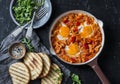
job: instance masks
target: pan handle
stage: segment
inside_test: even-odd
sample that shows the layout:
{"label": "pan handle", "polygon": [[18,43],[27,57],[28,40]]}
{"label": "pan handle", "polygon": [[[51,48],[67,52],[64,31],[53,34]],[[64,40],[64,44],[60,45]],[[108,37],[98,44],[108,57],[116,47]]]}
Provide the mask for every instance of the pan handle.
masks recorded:
{"label": "pan handle", "polygon": [[109,80],[108,80],[100,68],[97,62],[97,58],[95,59],[91,62],[88,64],[88,65],[92,67],[92,68],[96,73],[100,79],[102,83],[103,84],[110,84]]}

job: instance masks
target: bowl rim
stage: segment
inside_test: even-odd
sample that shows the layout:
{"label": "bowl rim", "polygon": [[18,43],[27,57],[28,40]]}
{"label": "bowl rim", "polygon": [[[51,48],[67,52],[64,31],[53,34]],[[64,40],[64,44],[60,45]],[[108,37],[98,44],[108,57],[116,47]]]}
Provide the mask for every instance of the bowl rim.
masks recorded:
{"label": "bowl rim", "polygon": [[20,25],[16,20],[13,15],[12,9],[14,2],[14,0],[11,0],[10,4],[10,8],[9,9],[10,15],[13,21],[16,25],[20,26]]}
{"label": "bowl rim", "polygon": [[[87,64],[91,62],[96,58],[98,57],[102,50],[104,46],[105,40],[105,36],[103,28],[103,22],[95,17],[95,16],[88,12],[83,10],[71,10],[63,13],[55,19],[50,28],[49,37],[50,48],[50,52],[54,55],[59,59],[65,63],[72,65],[83,65]],[[98,24],[100,28],[100,30],[102,34],[102,41],[101,46],[98,52],[96,53],[94,57],[89,60],[85,62],[79,63],[71,63],[64,60],[58,56],[57,55],[54,50],[51,42],[51,37],[52,31],[54,28],[54,27],[59,20],[66,15],[70,14],[68,13],[81,13],[86,14],[94,18],[94,19]]]}

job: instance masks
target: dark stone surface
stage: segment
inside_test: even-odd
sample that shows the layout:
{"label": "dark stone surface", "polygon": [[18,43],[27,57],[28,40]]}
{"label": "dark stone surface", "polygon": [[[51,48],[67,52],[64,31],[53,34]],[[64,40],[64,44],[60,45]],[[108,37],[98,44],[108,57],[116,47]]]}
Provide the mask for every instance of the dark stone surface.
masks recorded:
{"label": "dark stone surface", "polygon": [[[48,49],[49,47],[49,43],[48,36],[50,27],[55,18],[56,18],[61,14],[69,10],[79,9],[80,10],[84,10],[89,12],[96,16],[97,18],[102,20],[104,23],[105,39],[105,45],[103,50],[100,55],[98,59],[98,63],[104,73],[110,81],[113,84],[120,84],[120,37],[119,39],[120,33],[120,0],[51,0],[53,8],[53,9],[52,15],[49,21],[42,27],[38,29],[36,29],[37,34],[39,35],[43,44],[47,46]],[[15,27],[16,26],[13,22],[10,16],[9,12],[9,8],[10,0],[0,0],[0,42],[1,42],[3,38],[7,36]],[[101,84],[100,80],[99,79],[93,70],[88,66],[73,66],[65,64],[66,68],[67,67],[73,72],[79,75],[81,80],[83,84]],[[68,83],[68,84],[72,84],[69,80]]]}

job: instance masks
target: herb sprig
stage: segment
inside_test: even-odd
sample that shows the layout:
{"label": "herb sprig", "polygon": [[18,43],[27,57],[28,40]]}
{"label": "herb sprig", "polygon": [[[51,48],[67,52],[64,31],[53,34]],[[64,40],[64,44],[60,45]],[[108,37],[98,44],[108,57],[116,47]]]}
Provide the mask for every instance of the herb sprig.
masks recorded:
{"label": "herb sprig", "polygon": [[79,76],[73,73],[71,77],[73,82],[73,84],[81,84],[81,79],[80,81]]}
{"label": "herb sprig", "polygon": [[22,41],[22,43],[26,44],[27,47],[29,52],[31,52],[35,49],[34,48],[31,44],[31,41],[26,38],[23,38]]}

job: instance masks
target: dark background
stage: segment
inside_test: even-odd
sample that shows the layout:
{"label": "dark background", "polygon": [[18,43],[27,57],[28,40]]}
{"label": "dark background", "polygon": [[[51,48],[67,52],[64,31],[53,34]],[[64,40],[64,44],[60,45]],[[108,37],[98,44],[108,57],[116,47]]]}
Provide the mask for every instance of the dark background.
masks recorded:
{"label": "dark background", "polygon": [[[120,84],[120,37],[119,39],[120,33],[120,0],[51,0],[52,5],[53,9],[51,18],[49,20],[44,26],[40,28],[35,30],[41,39],[41,40],[46,47],[49,48],[49,43],[48,36],[50,28],[51,25],[55,18],[56,18],[61,14],[67,11],[72,10],[84,10],[89,12],[93,14],[96,18],[101,19],[104,23],[105,39],[105,44],[104,48],[101,53],[98,59],[98,63],[100,67],[112,84]],[[9,13],[9,8],[10,0],[0,0],[0,42],[12,31],[14,30],[16,26],[12,20]],[[82,84],[101,84],[101,83],[99,79],[93,70],[88,66],[87,65],[83,66],[73,66],[62,63],[67,67],[74,73],[78,74],[81,80],[82,80]],[[68,84],[72,84],[69,80],[68,83]]]}

